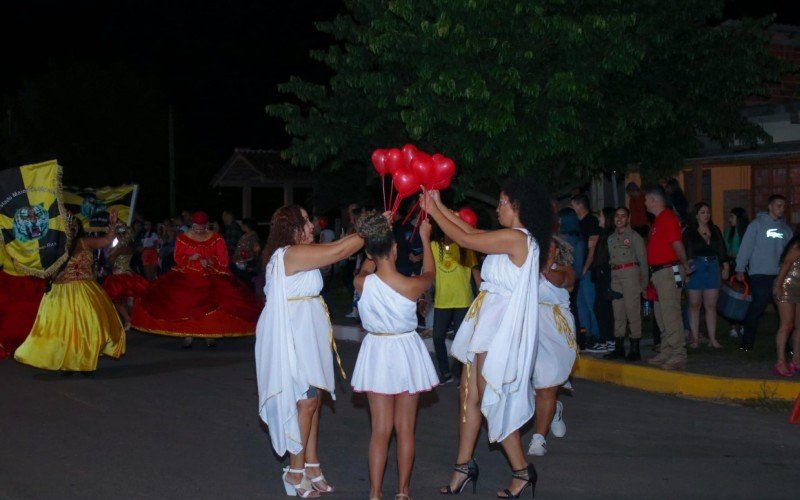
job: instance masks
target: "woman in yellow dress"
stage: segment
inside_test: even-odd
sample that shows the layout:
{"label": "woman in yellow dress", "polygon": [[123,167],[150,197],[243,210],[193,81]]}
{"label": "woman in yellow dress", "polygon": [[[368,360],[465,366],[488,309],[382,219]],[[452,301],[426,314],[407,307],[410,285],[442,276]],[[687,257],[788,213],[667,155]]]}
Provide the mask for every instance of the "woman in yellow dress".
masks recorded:
{"label": "woman in yellow dress", "polygon": [[109,229],[104,237],[87,237],[79,221],[75,217],[69,222],[72,239],[69,259],[65,267],[55,276],[51,288],[43,297],[32,329],[27,339],[15,352],[15,359],[22,363],[48,370],[91,372],[96,370],[99,356],[104,355],[119,358],[125,351],[125,332],[113,304],[104,290],[96,283],[92,267],[93,251],[109,245],[115,237],[116,213],[109,215]]}

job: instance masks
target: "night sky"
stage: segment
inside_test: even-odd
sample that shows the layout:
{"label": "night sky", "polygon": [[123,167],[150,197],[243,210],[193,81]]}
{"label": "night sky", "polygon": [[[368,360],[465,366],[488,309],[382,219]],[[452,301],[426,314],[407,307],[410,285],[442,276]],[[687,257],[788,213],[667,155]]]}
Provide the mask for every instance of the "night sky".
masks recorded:
{"label": "night sky", "polygon": [[[275,86],[295,74],[311,80],[324,81],[327,75],[324,67],[308,58],[308,50],[327,47],[331,40],[315,31],[314,21],[331,19],[345,10],[341,0],[296,0],[276,2],[263,0],[191,1],[161,0],[83,0],[52,2],[28,1],[1,2],[0,11],[0,39],[3,44],[3,61],[0,65],[0,91],[6,104],[26,79],[78,63],[122,63],[143,76],[152,77],[159,83],[167,101],[174,105],[181,142],[176,147],[202,151],[204,160],[201,174],[209,177],[228,158],[235,147],[282,148],[289,142],[281,122],[265,115],[265,104],[282,100]],[[725,15],[736,18],[743,15],[760,16],[775,12],[779,23],[800,25],[796,1],[736,0],[728,3]]]}

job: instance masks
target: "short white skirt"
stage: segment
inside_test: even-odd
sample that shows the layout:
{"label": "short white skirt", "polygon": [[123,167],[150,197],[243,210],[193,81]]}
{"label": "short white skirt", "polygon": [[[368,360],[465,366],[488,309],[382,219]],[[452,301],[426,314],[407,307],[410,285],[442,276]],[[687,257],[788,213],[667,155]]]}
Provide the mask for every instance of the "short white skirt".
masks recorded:
{"label": "short white skirt", "polygon": [[424,343],[417,333],[413,332],[391,335],[382,334],[378,335],[368,334],[362,342],[352,377],[351,385],[356,392],[373,392],[386,395],[394,395],[407,392],[411,394],[428,391],[440,383],[434,365]]}
{"label": "short white skirt", "polygon": [[450,355],[464,363],[472,360],[472,355],[488,351],[497,330],[508,309],[510,297],[498,294],[486,292],[480,304],[475,304],[469,309],[474,315],[462,322],[451,347]]}
{"label": "short white skirt", "polygon": [[[539,325],[538,350],[534,366],[533,379],[534,388],[538,389],[559,386],[567,381],[572,370],[576,357],[575,324],[573,316],[567,306],[558,306],[558,314],[565,324],[557,320],[555,310],[552,304],[539,304]],[[569,331],[563,332],[565,325]]]}

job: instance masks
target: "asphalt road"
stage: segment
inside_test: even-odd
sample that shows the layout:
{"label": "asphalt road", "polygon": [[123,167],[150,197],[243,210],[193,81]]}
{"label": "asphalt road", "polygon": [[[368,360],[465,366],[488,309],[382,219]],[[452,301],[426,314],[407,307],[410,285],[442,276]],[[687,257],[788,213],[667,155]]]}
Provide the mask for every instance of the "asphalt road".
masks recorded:
{"label": "asphalt road", "polygon": [[[131,333],[126,356],[120,360],[102,359],[95,378],[69,377],[30,368],[8,360],[0,361],[0,499],[167,499],[180,498],[209,499],[284,498],[279,472],[281,463],[271,450],[266,429],[259,423],[251,339],[224,340],[212,351],[199,342],[190,350],[180,350],[179,339]],[[688,400],[576,380],[574,395],[563,397],[568,434],[563,439],[549,438],[549,455],[532,458],[539,472],[538,499],[580,498],[607,499],[642,498],[798,498],[800,486],[800,425],[788,425],[786,412]],[[332,498],[359,499],[368,497],[367,456],[369,421],[365,397],[340,389],[337,401],[324,407],[321,425],[321,454],[326,475],[337,489]],[[422,400],[417,427],[417,457],[411,492],[415,499],[441,498],[436,489],[446,481],[455,456],[458,410],[456,387],[442,387]],[[509,472],[501,450],[488,444],[484,432],[475,454],[481,471],[476,498],[490,498],[507,483]],[[394,459],[390,458],[384,489],[385,498],[393,498],[396,482]],[[350,344],[340,346],[347,372],[353,367],[358,346]],[[524,436],[526,445],[532,432],[528,429]]]}

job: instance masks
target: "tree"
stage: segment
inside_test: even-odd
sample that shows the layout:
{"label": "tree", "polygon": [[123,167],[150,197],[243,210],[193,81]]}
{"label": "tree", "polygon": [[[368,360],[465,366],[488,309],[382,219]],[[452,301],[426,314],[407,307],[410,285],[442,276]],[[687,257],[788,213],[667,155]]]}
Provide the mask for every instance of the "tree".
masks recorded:
{"label": "tree", "polygon": [[364,176],[372,149],[412,142],[427,151],[440,151],[456,160],[460,170],[456,184],[460,191],[493,189],[504,174],[532,173],[555,188],[637,163],[646,175],[675,171],[684,159],[698,152],[700,135],[726,143],[752,144],[771,140],[763,130],[740,115],[740,108],[746,96],[767,93],[767,83],[777,79],[784,66],[767,51],[766,20],[747,20],[735,27],[719,23],[724,0],[426,0],[346,0],[348,13],[316,26],[336,41],[325,51],[312,52],[312,57],[330,67],[333,75],[327,84],[316,84],[293,77],[279,89],[292,97],[292,101],[268,106],[267,113],[284,119],[293,143],[283,152],[293,163],[333,170],[344,169],[355,179]]}
{"label": "tree", "polygon": [[40,77],[25,81],[17,93],[9,99],[5,119],[0,126],[0,152],[8,166],[17,166],[56,158],[64,167],[64,185],[91,186],[95,187],[133,182],[148,184],[140,192],[138,207],[162,214],[167,212],[167,107],[157,84],[123,66],[80,63],[64,68],[54,68]]}

